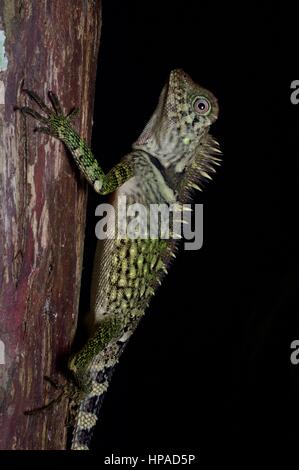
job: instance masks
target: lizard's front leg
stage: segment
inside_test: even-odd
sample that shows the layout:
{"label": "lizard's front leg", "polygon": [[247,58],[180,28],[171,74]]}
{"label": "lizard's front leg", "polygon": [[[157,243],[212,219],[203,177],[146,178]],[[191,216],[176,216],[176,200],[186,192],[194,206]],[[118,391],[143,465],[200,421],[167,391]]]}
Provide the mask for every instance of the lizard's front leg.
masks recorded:
{"label": "lizard's front leg", "polygon": [[68,114],[64,116],[57,96],[52,92],[48,93],[53,109],[49,108],[35,92],[28,90],[23,90],[41,109],[46,116],[43,115],[31,108],[26,106],[14,108],[19,110],[23,113],[29,115],[41,123],[41,126],[36,128],[35,130],[52,136],[62,141],[70,151],[74,160],[81,172],[97,193],[105,195],[114,191],[126,181],[133,176],[133,169],[131,164],[127,161],[123,161],[113,167],[106,175],[100,166],[86,143],[72,127],[72,120],[78,112],[77,108],[73,110]]}

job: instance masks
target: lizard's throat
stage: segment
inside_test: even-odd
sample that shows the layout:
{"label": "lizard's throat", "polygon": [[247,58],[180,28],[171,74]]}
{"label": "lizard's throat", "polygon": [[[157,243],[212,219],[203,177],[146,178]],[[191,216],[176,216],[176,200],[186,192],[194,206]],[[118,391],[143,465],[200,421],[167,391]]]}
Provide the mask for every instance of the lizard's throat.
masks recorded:
{"label": "lizard's throat", "polygon": [[161,161],[160,159],[154,156],[150,155],[149,156],[152,164],[158,169],[169,188],[171,188],[175,194],[179,190],[180,184],[183,179],[185,172],[186,165],[192,160],[192,155],[186,153],[182,155],[178,160],[178,156],[174,154],[173,155],[169,155],[169,159]]}

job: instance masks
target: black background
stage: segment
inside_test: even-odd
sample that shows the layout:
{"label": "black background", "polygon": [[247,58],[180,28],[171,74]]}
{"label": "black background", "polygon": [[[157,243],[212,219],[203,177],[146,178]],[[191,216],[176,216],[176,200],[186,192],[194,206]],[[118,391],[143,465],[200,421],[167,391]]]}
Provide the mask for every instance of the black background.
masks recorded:
{"label": "black background", "polygon": [[[145,318],[127,348],[116,371],[103,406],[93,445],[94,450],[130,449],[138,455],[150,448],[158,451],[192,449],[201,454],[234,453],[239,446],[246,446],[247,454],[259,449],[272,449],[273,455],[282,444],[295,447],[299,437],[299,368],[290,363],[290,342],[299,337],[298,289],[299,285],[298,252],[298,139],[299,107],[290,103],[290,83],[299,77],[297,72],[298,54],[296,50],[296,14],[288,4],[278,7],[271,3],[234,4],[197,1],[137,1],[103,0],[103,23],[99,61],[94,122],[93,149],[104,169],[108,170],[128,151],[152,113],[163,85],[171,69],[181,67],[195,80],[212,91],[219,99],[220,117],[210,132],[219,140],[223,153],[223,164],[203,194],[196,194],[196,202],[204,203],[204,244],[200,251],[180,251],[171,271],[152,302]],[[90,195],[82,293],[82,306],[87,302],[95,222],[94,207],[100,200]]]}

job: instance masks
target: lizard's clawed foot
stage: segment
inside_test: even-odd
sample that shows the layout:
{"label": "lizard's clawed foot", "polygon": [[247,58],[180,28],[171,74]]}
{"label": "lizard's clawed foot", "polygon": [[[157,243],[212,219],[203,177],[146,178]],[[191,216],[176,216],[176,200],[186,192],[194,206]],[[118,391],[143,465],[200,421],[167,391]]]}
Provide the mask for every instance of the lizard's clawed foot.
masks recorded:
{"label": "lizard's clawed foot", "polygon": [[47,376],[44,376],[44,380],[50,383],[55,389],[60,391],[60,393],[52,400],[46,404],[40,407],[35,408],[31,410],[28,410],[24,411],[25,416],[26,415],[32,415],[40,413],[52,407],[56,404],[58,403],[64,398],[72,399],[76,392],[76,388],[74,384],[67,382],[64,384],[60,384],[51,378]]}
{"label": "lizard's clawed foot", "polygon": [[44,103],[44,102],[34,91],[26,89],[21,90],[26,93],[39,107],[43,111],[46,116],[43,115],[28,106],[17,106],[13,109],[21,111],[24,114],[32,117],[36,120],[41,123],[41,126],[35,128],[35,132],[41,132],[59,138],[63,135],[65,128],[70,126],[71,120],[78,114],[79,110],[78,108],[74,108],[68,115],[64,115],[59,101],[57,96],[51,91],[47,92],[52,105],[52,109]]}
{"label": "lizard's clawed foot", "polygon": [[24,415],[33,415],[38,414],[50,408],[54,405],[60,402],[64,395],[64,394],[63,390],[58,396],[46,404],[40,407],[35,408],[30,410],[26,410],[24,411]]}

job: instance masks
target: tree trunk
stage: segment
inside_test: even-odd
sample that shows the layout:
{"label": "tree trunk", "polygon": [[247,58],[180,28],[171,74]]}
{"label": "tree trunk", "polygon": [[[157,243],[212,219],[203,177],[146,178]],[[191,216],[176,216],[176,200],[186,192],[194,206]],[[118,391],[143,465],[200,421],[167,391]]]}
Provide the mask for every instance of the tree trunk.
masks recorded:
{"label": "tree trunk", "polygon": [[81,275],[86,203],[86,187],[67,155],[63,145],[53,138],[32,131],[37,124],[14,110],[14,106],[26,103],[28,99],[22,92],[22,87],[36,91],[43,99],[47,99],[47,90],[53,90],[58,95],[65,111],[79,105],[78,131],[89,141],[91,134],[94,92],[101,20],[101,0],[74,0],[70,1],[52,0],[0,0],[0,431],[0,449],[64,449],[66,441],[66,404],[65,400],[46,412],[31,416],[24,416],[24,410],[33,409],[52,399],[57,392],[43,380],[44,375],[61,379],[61,366],[68,354],[76,327]]}

